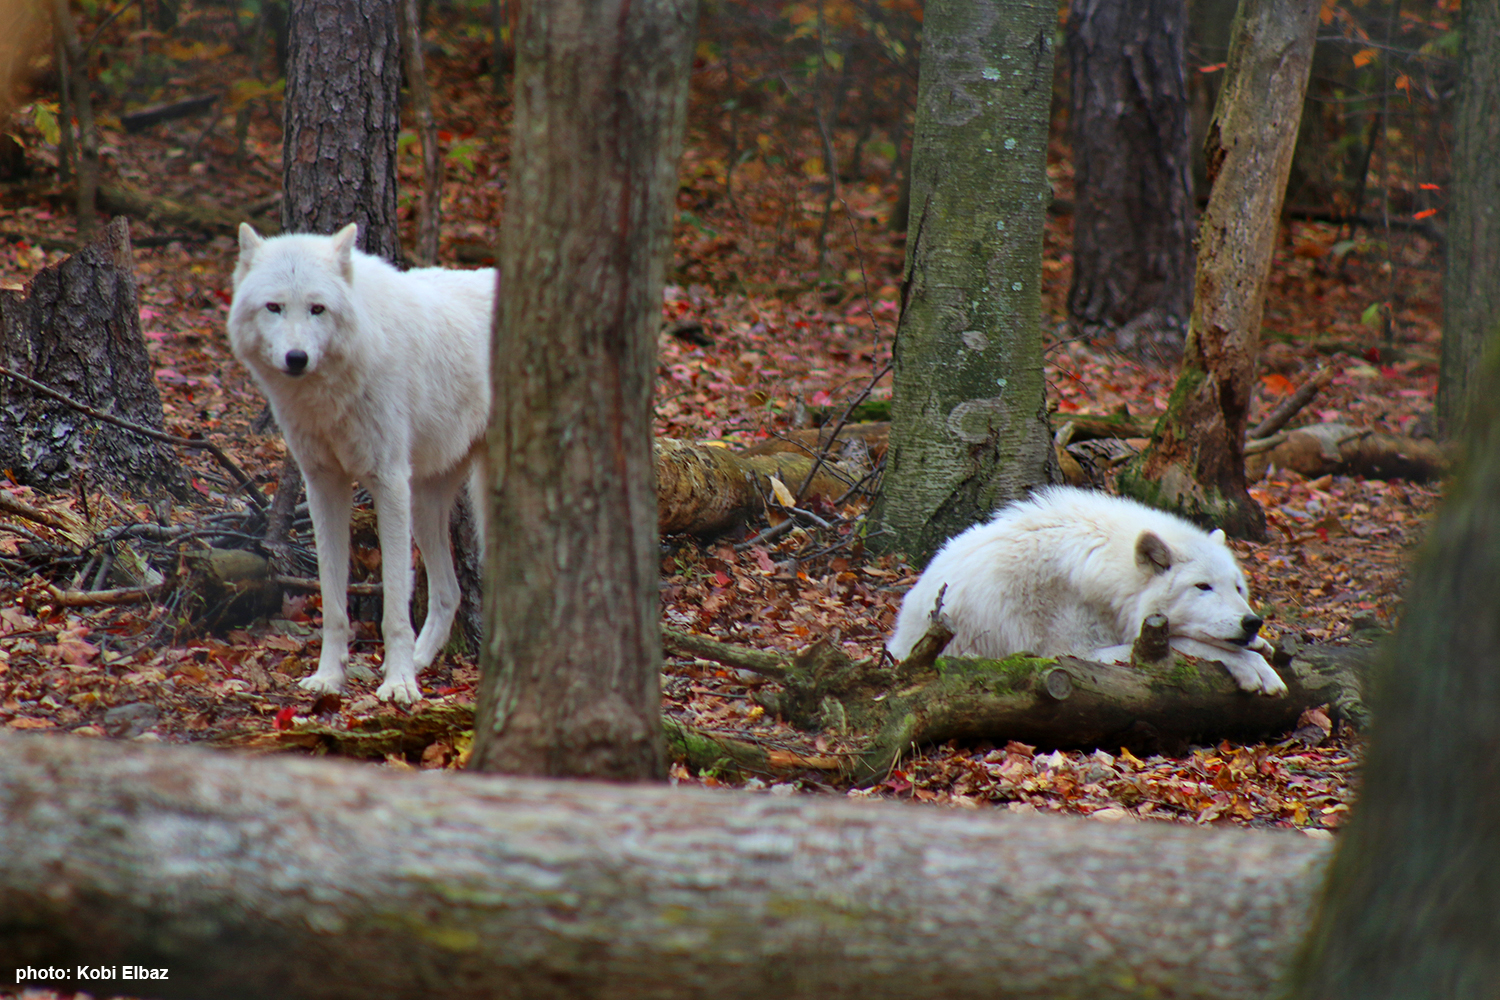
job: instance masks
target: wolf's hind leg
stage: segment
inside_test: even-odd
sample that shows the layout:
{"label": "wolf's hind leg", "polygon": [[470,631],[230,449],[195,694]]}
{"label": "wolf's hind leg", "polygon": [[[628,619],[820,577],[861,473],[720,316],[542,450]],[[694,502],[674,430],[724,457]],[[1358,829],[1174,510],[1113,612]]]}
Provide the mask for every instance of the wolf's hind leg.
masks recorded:
{"label": "wolf's hind leg", "polygon": [[449,526],[451,511],[468,471],[460,468],[439,477],[434,477],[415,484],[413,491],[413,534],[423,557],[428,587],[427,618],[416,641],[414,663],[418,672],[433,662],[448,638],[461,596],[450,548]]}

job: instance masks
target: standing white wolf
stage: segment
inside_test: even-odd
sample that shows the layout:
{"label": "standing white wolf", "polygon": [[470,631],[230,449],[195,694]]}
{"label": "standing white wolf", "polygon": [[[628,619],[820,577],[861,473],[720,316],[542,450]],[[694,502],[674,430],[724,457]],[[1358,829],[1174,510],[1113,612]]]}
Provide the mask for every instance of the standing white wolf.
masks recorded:
{"label": "standing white wolf", "polygon": [[1126,499],[1069,487],[1048,487],[947,541],[905,598],[888,648],[894,657],[904,658],[925,632],[940,591],[944,586],[941,611],[955,634],[945,652],[954,655],[1000,657],[1024,651],[1043,656],[1074,655],[1106,662],[1129,659],[1131,645],[1148,614],[1163,613],[1170,621],[1171,646],[1182,653],[1222,663],[1244,691],[1283,695],[1288,688],[1262,655],[1272,648],[1258,633],[1263,620],[1248,605],[1246,579],[1220,529],[1208,534],[1185,520]]}
{"label": "standing white wolf", "polygon": [[[354,248],[358,228],[352,223],[333,236],[294,234],[265,239],[242,223],[228,328],[232,349],[263,388],[306,483],[318,555],[324,626],[318,670],[300,684],[310,691],[337,692],[343,685],[351,632],[346,608],[353,481],[360,481],[374,498],[382,556],[385,658],[379,698],[409,703],[421,697],[416,673],[430,664],[446,640],[461,597],[449,547],[449,510],[482,448],[490,409],[489,344],[496,279],[494,270],[454,271],[431,267],[404,272]],[[420,636],[414,638],[410,615],[413,535],[423,555],[428,579],[428,613]]]}

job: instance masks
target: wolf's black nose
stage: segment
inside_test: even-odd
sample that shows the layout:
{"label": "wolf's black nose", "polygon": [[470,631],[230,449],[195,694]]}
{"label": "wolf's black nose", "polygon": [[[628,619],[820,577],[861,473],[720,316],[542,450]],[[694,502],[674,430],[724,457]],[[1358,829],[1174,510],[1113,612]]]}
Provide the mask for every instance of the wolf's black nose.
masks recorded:
{"label": "wolf's black nose", "polygon": [[305,370],[308,362],[308,356],[306,352],[301,350],[291,350],[286,353],[285,360],[288,373],[295,375],[300,373]]}
{"label": "wolf's black nose", "polygon": [[1263,623],[1263,619],[1255,615],[1251,614],[1243,617],[1241,623],[1242,628],[1247,636],[1253,636],[1257,634]]}

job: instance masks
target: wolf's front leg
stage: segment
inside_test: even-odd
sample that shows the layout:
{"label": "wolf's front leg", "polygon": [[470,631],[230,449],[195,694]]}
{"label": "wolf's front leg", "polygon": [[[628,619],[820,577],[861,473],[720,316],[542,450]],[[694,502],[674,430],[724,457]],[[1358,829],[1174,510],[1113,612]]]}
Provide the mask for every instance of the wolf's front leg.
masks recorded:
{"label": "wolf's front leg", "polygon": [[385,649],[383,682],[377,690],[377,698],[409,704],[421,698],[414,660],[415,637],[410,616],[412,584],[411,481],[409,466],[397,469],[384,469],[366,484],[374,499],[381,549],[383,612],[382,626]]}
{"label": "wolf's front leg", "polygon": [[313,525],[318,561],[323,614],[322,647],[317,672],[299,682],[302,688],[317,693],[338,693],[343,687],[351,632],[347,609],[347,589],[349,566],[349,537],[352,503],[352,481],[340,473],[303,467],[303,473]]}

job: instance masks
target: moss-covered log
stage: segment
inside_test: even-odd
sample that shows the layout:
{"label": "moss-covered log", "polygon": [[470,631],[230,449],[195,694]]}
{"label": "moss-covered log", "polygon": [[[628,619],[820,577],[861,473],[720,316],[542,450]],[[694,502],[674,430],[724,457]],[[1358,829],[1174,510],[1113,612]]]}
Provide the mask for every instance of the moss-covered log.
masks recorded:
{"label": "moss-covered log", "polygon": [[[833,645],[819,641],[798,654],[778,657],[773,672],[783,680],[781,692],[758,694],[758,701],[799,727],[868,736],[870,742],[855,767],[857,781],[873,781],[884,775],[910,748],[954,739],[1022,742],[1049,747],[1093,747],[1173,752],[1193,742],[1263,737],[1291,730],[1304,710],[1328,703],[1339,717],[1359,727],[1368,721],[1360,690],[1369,647],[1318,647],[1286,657],[1277,670],[1290,688],[1286,697],[1272,698],[1242,692],[1221,665],[1175,654],[1162,664],[1104,664],[1071,657],[1053,658],[1014,656],[999,660],[940,657],[932,668],[913,673],[901,664],[883,666],[870,661],[852,661]],[[703,637],[693,637],[694,654],[756,671],[766,654],[721,644],[717,652],[706,647]],[[673,633],[665,632],[666,646],[682,648]]]}

